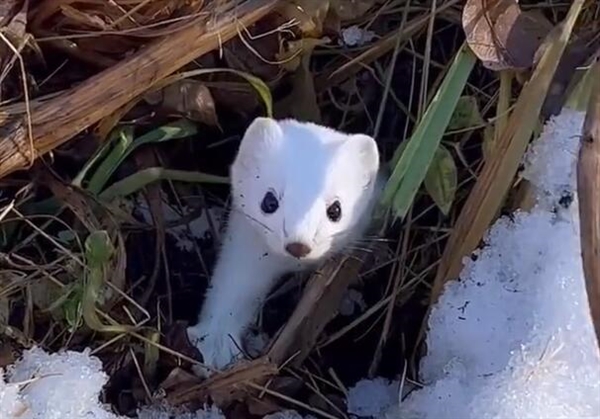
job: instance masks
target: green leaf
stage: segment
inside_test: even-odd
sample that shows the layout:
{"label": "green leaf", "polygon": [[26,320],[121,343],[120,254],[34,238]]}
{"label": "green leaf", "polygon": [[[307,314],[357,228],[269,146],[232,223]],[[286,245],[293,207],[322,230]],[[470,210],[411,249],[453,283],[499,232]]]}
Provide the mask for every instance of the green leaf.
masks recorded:
{"label": "green leaf", "polygon": [[89,191],[95,194],[99,193],[116,169],[126,154],[133,141],[133,126],[126,126],[118,129],[114,141],[109,144],[112,149],[108,148],[109,151],[107,155],[93,174],[86,188]]}
{"label": "green leaf", "polygon": [[453,203],[457,187],[457,169],[452,155],[448,149],[442,145],[440,145],[429,168],[424,180],[424,185],[427,191],[443,214],[447,216]]}
{"label": "green leaf", "polygon": [[132,138],[132,127],[126,127],[121,133],[118,138],[118,142],[94,174],[88,185],[87,190],[95,194],[99,194],[115,171],[126,158],[138,147],[146,144],[157,143],[188,137],[196,133],[197,129],[195,125],[186,119],[181,119],[172,123],[162,126],[135,139]]}
{"label": "green leaf", "polygon": [[476,126],[482,125],[484,122],[480,112],[477,100],[474,96],[461,96],[456,105],[454,112],[448,125],[448,130],[451,131],[467,129]]}
{"label": "green leaf", "polygon": [[[464,43],[450,67],[439,89],[429,105],[422,119],[418,125],[396,164],[391,175],[386,184],[380,200],[380,207],[386,210],[391,207],[396,217],[404,217],[412,203],[417,191],[424,179],[449,123],[455,108],[476,60],[475,56]],[[396,152],[394,158],[401,154]]]}
{"label": "green leaf", "polygon": [[114,252],[114,248],[111,241],[110,237],[106,231],[102,230],[98,230],[89,234],[85,242],[85,256],[90,270],[99,268],[109,262]]}
{"label": "green leaf", "polygon": [[228,178],[219,176],[196,172],[176,170],[165,169],[161,167],[153,167],[141,170],[115,183],[109,187],[100,194],[100,199],[107,201],[135,193],[151,183],[160,180],[165,180],[180,181],[194,183],[214,183],[225,184],[229,183]]}
{"label": "green leaf", "polygon": [[109,325],[103,324],[96,312],[97,308],[96,303],[100,300],[102,287],[106,277],[110,275],[111,259],[115,253],[115,249],[107,231],[103,230],[97,230],[89,234],[85,241],[85,258],[87,267],[84,283],[82,297],[82,316],[87,326],[93,330],[101,332],[124,333],[132,328],[123,325],[113,324]]}
{"label": "green leaf", "polygon": [[71,183],[73,186],[82,187],[82,183],[84,179],[89,171],[98,161],[106,156],[111,148],[113,144],[121,134],[122,130],[116,129],[111,132],[111,133],[106,141],[98,148],[94,154],[86,163]]}
{"label": "green leaf", "polygon": [[64,318],[68,325],[68,330],[72,333],[83,325],[83,316],[82,301],[83,289],[79,283],[69,291],[67,296],[60,305]]}
{"label": "green leaf", "polygon": [[130,147],[128,154],[136,148],[145,144],[166,142],[175,139],[179,139],[191,136],[197,133],[197,128],[195,124],[186,119],[180,119],[172,123],[162,126],[143,135],[135,139]]}

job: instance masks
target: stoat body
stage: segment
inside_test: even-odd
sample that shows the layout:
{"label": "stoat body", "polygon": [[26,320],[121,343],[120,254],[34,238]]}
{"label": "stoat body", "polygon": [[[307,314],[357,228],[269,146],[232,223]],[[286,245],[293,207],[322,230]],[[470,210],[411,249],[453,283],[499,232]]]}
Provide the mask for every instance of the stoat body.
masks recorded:
{"label": "stoat body", "polygon": [[242,140],[236,157],[230,169],[232,205],[220,252],[197,324],[188,328],[188,337],[202,354],[204,364],[214,369],[223,369],[241,355],[242,339],[272,287],[283,274],[313,267],[333,252],[340,251],[362,232],[368,221],[379,165],[379,154],[374,138],[360,134],[347,134],[319,125],[289,119],[277,121],[269,118],[257,118],[249,126]]}

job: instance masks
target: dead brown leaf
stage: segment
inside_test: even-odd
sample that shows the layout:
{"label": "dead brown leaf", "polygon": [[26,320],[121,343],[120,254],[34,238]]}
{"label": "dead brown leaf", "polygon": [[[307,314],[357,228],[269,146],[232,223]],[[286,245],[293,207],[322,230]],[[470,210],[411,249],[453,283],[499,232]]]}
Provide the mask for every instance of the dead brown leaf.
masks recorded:
{"label": "dead brown leaf", "polygon": [[207,83],[211,90],[214,99],[216,103],[223,107],[242,114],[249,114],[254,112],[261,104],[260,99],[255,90],[247,82],[227,81],[221,81],[213,83]]}
{"label": "dead brown leaf", "polygon": [[214,100],[210,90],[205,84],[199,81],[191,79],[185,79],[173,83],[157,91],[152,92],[145,95],[145,100],[150,104],[159,106],[169,111],[179,113],[184,115],[191,119],[213,126],[218,126],[218,120]]}
{"label": "dead brown leaf", "polygon": [[462,15],[462,22],[468,44],[486,68],[497,71],[509,69],[526,69],[532,66],[536,52],[553,26],[540,12],[534,11],[523,12],[519,6],[517,0],[467,0]]}

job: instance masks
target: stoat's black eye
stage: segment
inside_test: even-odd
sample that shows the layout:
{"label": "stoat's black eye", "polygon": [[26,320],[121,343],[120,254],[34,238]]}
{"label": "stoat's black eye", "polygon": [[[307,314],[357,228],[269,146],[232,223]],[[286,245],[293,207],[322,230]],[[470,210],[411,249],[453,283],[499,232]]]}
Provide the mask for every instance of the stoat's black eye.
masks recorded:
{"label": "stoat's black eye", "polygon": [[328,217],[330,221],[335,222],[339,221],[341,219],[342,213],[340,201],[336,200],[328,207],[326,212]]}
{"label": "stoat's black eye", "polygon": [[261,203],[261,210],[266,214],[271,214],[275,212],[278,208],[279,207],[279,203],[277,197],[270,191],[268,191],[265,195]]}

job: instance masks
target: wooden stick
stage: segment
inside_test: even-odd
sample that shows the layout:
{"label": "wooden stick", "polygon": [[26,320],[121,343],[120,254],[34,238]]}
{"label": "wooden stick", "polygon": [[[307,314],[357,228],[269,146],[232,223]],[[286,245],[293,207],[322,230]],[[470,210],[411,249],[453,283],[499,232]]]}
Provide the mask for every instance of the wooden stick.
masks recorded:
{"label": "wooden stick", "polygon": [[[15,171],[28,167],[35,158],[52,150],[145,92],[159,81],[200,56],[220,47],[225,42],[237,35],[243,26],[250,26],[273,10],[278,0],[248,0],[236,6],[238,0],[232,0],[218,10],[214,7],[196,23],[174,33],[157,40],[118,64],[94,76],[63,94],[37,106],[32,105],[31,115],[33,144],[29,140],[27,129],[27,118],[24,114],[12,115],[0,114],[0,178]],[[222,2],[213,1],[211,6]]]}
{"label": "wooden stick", "polygon": [[593,85],[582,134],[582,141],[577,168],[578,190],[582,259],[587,295],[598,344],[600,348],[600,61],[596,61],[592,69],[592,75]]}
{"label": "wooden stick", "polygon": [[329,321],[335,317],[345,292],[349,285],[356,281],[363,262],[360,258],[364,258],[370,256],[358,251],[350,256],[342,256],[334,257],[325,263],[323,267],[310,277],[300,301],[290,318],[275,339],[267,355],[268,360],[279,366],[290,360],[289,366],[299,366],[306,358],[315,345],[319,336]]}

